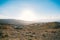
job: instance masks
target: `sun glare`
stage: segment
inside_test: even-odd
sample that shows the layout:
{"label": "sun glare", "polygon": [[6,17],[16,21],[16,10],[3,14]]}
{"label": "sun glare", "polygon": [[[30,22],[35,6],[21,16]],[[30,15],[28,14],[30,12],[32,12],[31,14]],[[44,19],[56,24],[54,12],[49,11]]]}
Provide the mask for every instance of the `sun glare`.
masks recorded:
{"label": "sun glare", "polygon": [[21,15],[20,18],[21,20],[30,21],[35,21],[37,18],[33,11],[31,10],[23,10]]}

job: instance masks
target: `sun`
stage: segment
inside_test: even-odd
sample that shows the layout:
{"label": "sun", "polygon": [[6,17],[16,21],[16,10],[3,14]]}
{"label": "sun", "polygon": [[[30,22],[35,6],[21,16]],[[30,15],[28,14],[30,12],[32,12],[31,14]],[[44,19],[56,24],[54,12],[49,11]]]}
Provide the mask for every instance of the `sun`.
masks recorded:
{"label": "sun", "polygon": [[35,14],[32,10],[28,10],[28,8],[26,11],[26,9],[22,11],[21,14],[20,18],[21,20],[30,21],[35,21],[37,18]]}

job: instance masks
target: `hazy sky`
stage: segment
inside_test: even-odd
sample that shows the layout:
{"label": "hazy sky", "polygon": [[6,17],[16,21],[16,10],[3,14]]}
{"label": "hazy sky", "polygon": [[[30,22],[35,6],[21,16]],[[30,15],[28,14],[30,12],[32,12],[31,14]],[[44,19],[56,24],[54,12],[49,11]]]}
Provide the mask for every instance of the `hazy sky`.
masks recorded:
{"label": "hazy sky", "polygon": [[44,21],[51,21],[60,20],[60,0],[0,0],[0,19],[12,19],[10,18],[15,19],[19,19],[27,21],[33,21],[37,20]]}

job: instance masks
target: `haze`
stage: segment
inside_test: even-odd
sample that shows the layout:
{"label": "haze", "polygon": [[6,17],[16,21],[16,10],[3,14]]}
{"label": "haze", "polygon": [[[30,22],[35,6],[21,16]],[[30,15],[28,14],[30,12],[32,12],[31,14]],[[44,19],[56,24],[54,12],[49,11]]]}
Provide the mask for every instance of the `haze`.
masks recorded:
{"label": "haze", "polygon": [[27,21],[55,21],[60,20],[60,0],[0,0],[0,19],[15,19]]}

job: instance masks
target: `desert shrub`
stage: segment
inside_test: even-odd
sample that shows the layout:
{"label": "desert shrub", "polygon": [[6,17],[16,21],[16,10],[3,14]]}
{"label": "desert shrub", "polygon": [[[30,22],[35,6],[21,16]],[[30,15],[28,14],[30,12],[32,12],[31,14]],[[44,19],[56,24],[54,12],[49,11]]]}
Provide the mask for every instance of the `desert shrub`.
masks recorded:
{"label": "desert shrub", "polygon": [[34,34],[35,34],[35,32],[31,33]]}
{"label": "desert shrub", "polygon": [[33,39],[29,39],[27,40],[31,40]]}
{"label": "desert shrub", "polygon": [[51,23],[47,23],[41,26],[44,27],[46,30],[47,28],[51,29],[55,29],[60,28],[60,27],[59,23],[55,22],[49,22]]}
{"label": "desert shrub", "polygon": [[56,31],[51,31],[51,33],[56,33]]}
{"label": "desert shrub", "polygon": [[46,37],[46,35],[44,34],[41,36]]}
{"label": "desert shrub", "polygon": [[33,37],[33,35],[30,35],[30,37]]}
{"label": "desert shrub", "polygon": [[4,36],[3,35],[2,31],[1,33],[0,31],[0,37]]}
{"label": "desert shrub", "polygon": [[5,37],[8,37],[8,35],[5,35]]}

